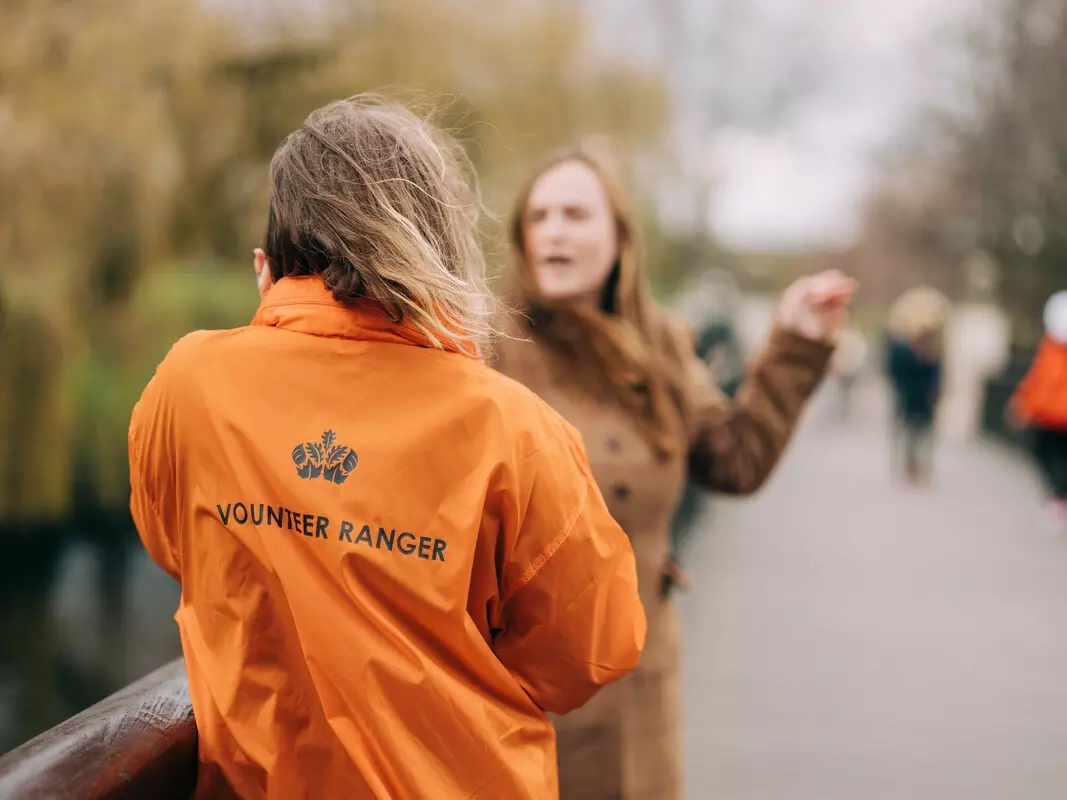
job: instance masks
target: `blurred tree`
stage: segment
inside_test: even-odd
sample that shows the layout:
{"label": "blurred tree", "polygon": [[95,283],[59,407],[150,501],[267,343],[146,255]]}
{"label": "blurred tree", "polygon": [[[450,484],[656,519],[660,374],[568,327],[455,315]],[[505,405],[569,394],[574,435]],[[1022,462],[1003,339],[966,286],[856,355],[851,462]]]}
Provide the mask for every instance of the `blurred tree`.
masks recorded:
{"label": "blurred tree", "polygon": [[995,263],[999,298],[1012,317],[1015,337],[1028,342],[1040,332],[1041,307],[1050,293],[1064,287],[1067,273],[1067,111],[1060,100],[1067,78],[1067,9],[1060,0],[1004,0],[983,17],[968,39],[970,73],[953,109],[937,109],[924,140],[913,145],[918,154],[897,169],[904,180],[888,183],[872,204],[868,228],[870,249],[894,250],[924,273],[924,277],[956,294],[982,288],[990,276],[976,276],[968,264]]}
{"label": "blurred tree", "polygon": [[[114,0],[88,0],[74,4],[57,0],[14,1],[0,6],[0,77],[4,146],[0,153],[0,174],[20,202],[6,207],[0,218],[0,244],[4,260],[20,265],[5,281],[52,279],[50,290],[77,298],[77,309],[90,314],[94,308],[125,304],[140,268],[167,249],[167,222],[176,188],[186,175],[167,110],[168,98],[181,88],[200,91],[206,58],[221,45],[221,31],[199,5],[181,0],[165,0],[142,8]],[[200,125],[211,126],[211,114],[200,113]]]}
{"label": "blurred tree", "polygon": [[[61,485],[63,492],[48,491],[53,513],[64,514],[74,496],[67,480],[71,464],[87,464],[81,471],[98,481],[114,458],[114,447],[104,459],[85,455],[78,430],[96,431],[101,419],[61,415],[47,393],[58,391],[77,401],[85,396],[77,365],[105,354],[113,370],[121,370],[140,343],[111,335],[127,311],[131,295],[146,266],[170,250],[169,229],[175,201],[190,175],[196,178],[200,147],[184,145],[168,105],[188,105],[205,94],[203,71],[226,38],[214,19],[195,3],[167,0],[147,6],[133,6],[114,0],[88,0],[74,4],[57,0],[13,1],[0,6],[0,178],[9,199],[0,215],[0,262],[3,288],[29,323],[0,331],[3,349],[29,379],[16,380],[15,404],[24,421],[6,420],[0,455],[7,483],[20,479],[28,488]],[[41,436],[50,463],[47,467],[22,446],[22,434]],[[0,517],[14,512],[21,501],[12,496],[0,500]],[[211,129],[216,120],[202,108],[196,113],[202,127]],[[198,202],[210,211],[213,193],[203,190]],[[124,504],[125,486],[107,500]]]}
{"label": "blurred tree", "polygon": [[1001,298],[1014,317],[1017,336],[1030,340],[1040,331],[1041,308],[1050,293],[1063,287],[1067,272],[1067,129],[1067,114],[1061,101],[1067,78],[1067,18],[1063,4],[1052,0],[1016,0],[1006,3],[991,39],[996,46],[987,70],[989,76],[979,96],[978,112],[971,124],[958,126],[959,156],[951,177],[965,199],[962,211],[976,224],[978,243],[1000,266],[1006,279],[1001,282]]}
{"label": "blurred tree", "polygon": [[61,373],[52,367],[60,358],[58,337],[49,321],[40,313],[17,304],[0,293],[0,403],[0,521],[34,524],[49,520],[66,510],[69,496],[71,457],[69,446],[71,420]]}

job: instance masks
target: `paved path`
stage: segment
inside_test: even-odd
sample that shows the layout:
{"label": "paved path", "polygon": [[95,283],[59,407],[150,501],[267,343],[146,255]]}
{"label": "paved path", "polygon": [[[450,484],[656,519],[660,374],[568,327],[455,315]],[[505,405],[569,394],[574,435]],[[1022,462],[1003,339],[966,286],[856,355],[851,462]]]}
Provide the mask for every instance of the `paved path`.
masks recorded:
{"label": "paved path", "polygon": [[721,800],[1046,800],[1067,798],[1067,540],[1043,533],[1039,487],[1027,461],[990,444],[950,443],[938,450],[935,484],[918,490],[893,485],[879,389],[867,386],[857,420],[835,426],[816,405],[780,469],[761,495],[744,501],[717,500],[710,517],[710,530],[692,547],[687,560],[696,586],[681,601],[687,634],[685,669],[687,798]]}

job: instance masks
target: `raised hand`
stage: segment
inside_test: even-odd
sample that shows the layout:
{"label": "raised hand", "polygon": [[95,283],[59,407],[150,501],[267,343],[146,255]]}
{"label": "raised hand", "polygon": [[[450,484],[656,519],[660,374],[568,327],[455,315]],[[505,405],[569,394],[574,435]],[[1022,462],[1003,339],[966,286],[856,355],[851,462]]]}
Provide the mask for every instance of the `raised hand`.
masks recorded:
{"label": "raised hand", "polygon": [[846,321],[857,282],[836,270],[828,270],[817,274],[799,279],[789,286],[783,295],[777,314],[778,324],[808,338],[819,340],[831,339]]}

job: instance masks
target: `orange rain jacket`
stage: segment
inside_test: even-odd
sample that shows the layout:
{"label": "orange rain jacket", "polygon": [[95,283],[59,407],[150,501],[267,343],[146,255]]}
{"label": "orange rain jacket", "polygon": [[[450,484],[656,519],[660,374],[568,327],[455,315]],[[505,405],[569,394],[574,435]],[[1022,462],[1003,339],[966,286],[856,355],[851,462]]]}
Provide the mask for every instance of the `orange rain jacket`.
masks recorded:
{"label": "orange rain jacket", "polygon": [[463,352],[434,349],[411,327],[391,323],[379,309],[342,307],[317,278],[286,278],[274,285],[248,328],[190,333],[171,349],[133,411],[129,437],[133,517],[150,556],[181,583],[178,622],[199,736],[198,795],[252,798],[557,798],[554,730],[544,712],[569,712],[635,666],[643,646],[646,622],[637,591],[634,552],[594,484],[578,433],[532,393]]}
{"label": "orange rain jacket", "polygon": [[1012,406],[1017,416],[1027,423],[1045,429],[1062,430],[1067,429],[1067,344],[1061,343],[1046,334],[1040,344],[1034,359],[1026,375],[1017,388],[1012,399]]}

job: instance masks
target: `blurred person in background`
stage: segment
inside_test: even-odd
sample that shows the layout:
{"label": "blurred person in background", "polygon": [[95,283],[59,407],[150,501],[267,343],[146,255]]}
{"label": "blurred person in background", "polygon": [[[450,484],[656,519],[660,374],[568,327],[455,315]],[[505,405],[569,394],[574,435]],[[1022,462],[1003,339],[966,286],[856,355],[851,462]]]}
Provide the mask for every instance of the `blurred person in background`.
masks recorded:
{"label": "blurred person in background", "polygon": [[836,413],[843,422],[850,417],[853,391],[866,363],[867,355],[867,343],[862,333],[853,326],[846,326],[839,332],[838,343],[831,366],[837,397]]}
{"label": "blurred person in background", "polygon": [[492,364],[533,389],[583,433],[595,477],[613,514],[630,537],[637,555],[639,586],[649,623],[646,647],[638,668],[578,711],[554,719],[558,736],[561,797],[565,800],[680,798],[682,791],[678,622],[671,588],[679,571],[671,556],[671,523],[687,477],[716,492],[752,494],[767,481],[790,441],[807,402],[822,379],[833,353],[833,336],[846,317],[854,288],[852,280],[833,272],[801,279],[785,292],[769,339],[732,403],[718,390],[685,325],[654,304],[639,258],[638,231],[619,175],[604,155],[582,147],[551,153],[517,196],[509,231],[515,263],[510,304],[519,311],[507,321],[508,335],[499,340]]}
{"label": "blurred person in background", "polygon": [[253,256],[262,302],[249,327],[195,332],[178,341],[159,367],[134,410],[129,433],[132,514],[149,555],[181,584],[178,621],[197,730],[199,755],[197,796],[257,798],[551,798],[559,796],[554,731],[545,711],[569,712],[634,667],[642,648],[647,624],[638,594],[633,548],[598,493],[579,434],[538,397],[487,367],[478,355],[493,319],[474,213],[478,208],[457,146],[404,108],[357,96],[316,110],[280,146],[272,159],[265,246]]}
{"label": "blurred person in background", "polygon": [[[670,570],[664,573],[664,590],[668,592],[674,584],[683,589],[689,588],[690,580],[683,567],[685,553],[699,531],[710,527],[711,493],[700,483],[687,476],[684,488],[671,522],[671,539]],[[744,361],[731,325],[727,320],[711,319],[704,324],[696,323],[695,354],[705,363],[719,390],[729,399],[735,396],[744,377]]]}
{"label": "blurred person in background", "polygon": [[1032,454],[1049,494],[1048,521],[1051,533],[1067,533],[1067,292],[1059,292],[1049,297],[1044,309],[1044,334],[1029,369],[1013,395],[1007,407],[1008,423],[1016,428],[1025,428],[1029,434]]}
{"label": "blurred person in background", "polygon": [[936,414],[942,391],[943,334],[948,304],[940,293],[927,287],[917,287],[901,296],[891,309],[887,346],[887,372],[893,395],[893,454],[901,465],[906,482],[915,485],[927,482],[932,473]]}
{"label": "blurred person in background", "polygon": [[[694,334],[694,353],[705,363],[718,388],[726,397],[734,398],[745,376],[746,363],[736,332],[736,309],[740,301],[740,292],[734,278],[723,270],[697,268],[694,276],[675,294],[676,302],[673,308]],[[671,571],[664,574],[665,592],[675,584],[682,589],[688,589],[691,583],[682,566],[686,552],[700,530],[711,530],[712,493],[688,476],[671,523]]]}

